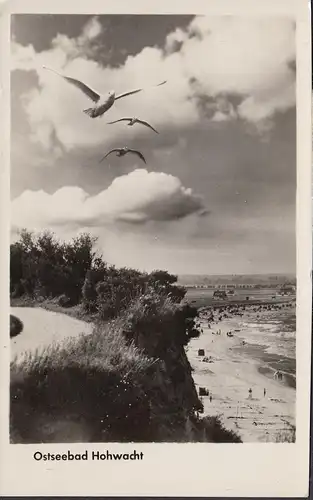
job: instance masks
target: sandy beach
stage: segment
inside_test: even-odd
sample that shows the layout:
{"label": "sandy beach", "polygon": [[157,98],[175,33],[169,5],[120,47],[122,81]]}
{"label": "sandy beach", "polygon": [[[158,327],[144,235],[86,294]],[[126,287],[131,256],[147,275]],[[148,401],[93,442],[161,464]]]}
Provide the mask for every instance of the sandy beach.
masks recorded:
{"label": "sandy beach", "polygon": [[[278,337],[284,338],[284,334],[276,334],[272,331],[268,332],[268,327],[275,325],[272,311],[255,312],[252,308],[246,308],[240,316],[231,316],[219,320],[219,316],[209,327],[206,314],[200,314],[200,321],[203,332],[200,337],[191,341],[186,352],[193,370],[193,376],[198,392],[200,387],[208,389],[208,395],[202,397],[204,408],[204,415],[219,415],[226,427],[237,432],[244,442],[275,442],[285,435],[290,435],[290,430],[295,424],[295,403],[296,399],[295,376],[291,373],[295,367],[288,370],[293,363],[293,358],[285,356],[283,341],[279,343]],[[262,340],[266,339],[266,334],[278,344],[277,353],[271,344],[262,345]],[[283,375],[280,381],[273,374],[279,369]],[[276,312],[277,316],[286,315],[285,310]],[[204,349],[204,356],[198,353],[198,349]],[[231,331],[232,337],[226,334]],[[279,323],[275,327],[279,329]]]}

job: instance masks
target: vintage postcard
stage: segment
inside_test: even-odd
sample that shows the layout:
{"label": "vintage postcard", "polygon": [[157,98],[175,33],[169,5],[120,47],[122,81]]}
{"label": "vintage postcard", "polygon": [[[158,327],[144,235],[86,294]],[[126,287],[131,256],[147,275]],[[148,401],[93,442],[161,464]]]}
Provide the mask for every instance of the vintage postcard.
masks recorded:
{"label": "vintage postcard", "polygon": [[83,2],[26,0],[3,3],[1,19],[1,190],[1,380],[0,495],[45,496],[163,496],[304,497],[308,495],[311,332],[311,91],[310,12],[306,1],[179,1],[97,1]]}

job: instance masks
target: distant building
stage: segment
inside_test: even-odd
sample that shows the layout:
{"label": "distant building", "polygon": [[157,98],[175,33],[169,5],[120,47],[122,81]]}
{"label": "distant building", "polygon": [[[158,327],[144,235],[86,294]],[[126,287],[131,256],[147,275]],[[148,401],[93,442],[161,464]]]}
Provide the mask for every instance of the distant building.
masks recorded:
{"label": "distant building", "polygon": [[286,283],[286,284],[281,287],[279,291],[280,294],[283,295],[291,295],[295,293],[296,287],[294,285]]}
{"label": "distant building", "polygon": [[227,299],[227,295],[225,291],[223,290],[215,290],[213,294],[213,299]]}

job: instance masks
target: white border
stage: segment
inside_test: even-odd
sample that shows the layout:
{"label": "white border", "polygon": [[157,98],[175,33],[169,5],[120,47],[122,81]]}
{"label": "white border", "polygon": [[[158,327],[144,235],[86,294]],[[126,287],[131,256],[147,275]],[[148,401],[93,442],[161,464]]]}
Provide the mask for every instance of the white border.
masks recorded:
{"label": "white border", "polygon": [[[311,320],[311,282],[312,256],[311,215],[311,64],[310,15],[309,2],[302,0],[210,0],[180,0],[170,4],[168,0],[90,0],[76,3],[69,0],[14,0],[2,6],[1,29],[1,117],[6,117],[2,122],[0,197],[1,258],[0,263],[1,308],[0,325],[2,334],[0,368],[1,427],[0,432],[0,495],[115,496],[171,496],[304,497],[308,496],[309,472],[309,418],[310,396]],[[9,327],[8,268],[9,226],[9,159],[10,113],[9,74],[9,13],[131,14],[184,14],[283,15],[293,15],[297,22],[297,247],[297,277],[298,283],[297,328],[297,439],[295,444],[161,444],[39,445],[10,445],[8,441],[8,420],[9,354],[7,332]],[[112,449],[116,452],[135,449],[145,453],[143,462],[35,462],[32,458],[33,452],[38,449],[52,452]]]}

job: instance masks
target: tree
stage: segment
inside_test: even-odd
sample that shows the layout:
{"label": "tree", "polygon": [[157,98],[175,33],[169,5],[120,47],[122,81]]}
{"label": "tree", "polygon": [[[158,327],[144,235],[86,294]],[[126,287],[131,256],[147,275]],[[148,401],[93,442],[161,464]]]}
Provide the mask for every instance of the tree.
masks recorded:
{"label": "tree", "polygon": [[82,290],[86,276],[88,270],[92,269],[93,260],[96,256],[96,252],[94,250],[94,246],[98,238],[95,238],[86,233],[83,233],[71,241],[71,242],[64,245],[64,255],[66,272],[65,287],[64,293],[66,293],[74,302],[78,303],[82,297]]}
{"label": "tree", "polygon": [[10,248],[10,289],[11,293],[15,296],[19,296],[23,294],[23,290],[21,285],[23,277],[23,249],[20,243],[13,243]]}
{"label": "tree", "polygon": [[82,291],[87,271],[93,267],[97,268],[104,267],[104,263],[94,250],[96,239],[88,234],[83,233],[69,242],[60,242],[53,233],[46,231],[36,236],[26,230],[21,230],[19,241],[11,245],[10,250],[11,256],[10,267],[11,271],[10,282],[11,292],[17,295],[27,294],[32,296],[53,297],[63,295],[68,298],[67,302],[73,304],[78,303],[82,297]]}
{"label": "tree", "polygon": [[186,289],[177,285],[173,284],[177,282],[177,276],[169,273],[168,271],[160,270],[155,270],[150,273],[148,282],[157,290],[159,290],[170,296],[174,303],[180,303],[183,298],[185,297],[186,293]]}

